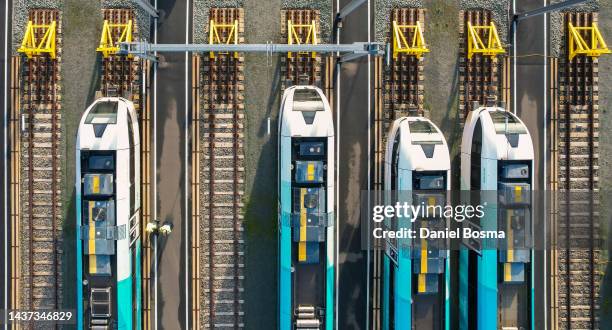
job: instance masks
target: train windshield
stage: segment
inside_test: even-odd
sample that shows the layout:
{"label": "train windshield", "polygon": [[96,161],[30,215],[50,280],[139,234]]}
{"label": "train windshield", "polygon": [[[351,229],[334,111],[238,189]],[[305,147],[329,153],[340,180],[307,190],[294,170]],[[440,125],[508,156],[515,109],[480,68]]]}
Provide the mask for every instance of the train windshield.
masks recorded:
{"label": "train windshield", "polygon": [[522,124],[518,121],[516,117],[509,112],[505,111],[495,111],[489,113],[492,119],[496,133],[497,134],[522,134],[526,133],[526,130]]}
{"label": "train windshield", "polygon": [[294,91],[293,102],[293,111],[308,112],[320,111],[324,111],[324,104],[320,96],[316,90],[308,89],[298,89]]}
{"label": "train windshield", "polygon": [[86,117],[85,124],[116,124],[117,118],[118,102],[110,101],[105,102],[99,102],[95,104]]}
{"label": "train windshield", "polygon": [[[410,121],[409,124],[409,129],[411,134],[413,134],[411,138],[411,143],[417,145],[429,145],[442,144],[442,140],[438,134],[438,130],[428,121]],[[425,135],[415,135],[417,134],[427,134]],[[432,148],[430,152],[434,152]]]}
{"label": "train windshield", "polygon": [[411,133],[418,133],[433,134],[438,133],[434,126],[429,122],[427,121],[413,121],[409,123],[409,128]]}

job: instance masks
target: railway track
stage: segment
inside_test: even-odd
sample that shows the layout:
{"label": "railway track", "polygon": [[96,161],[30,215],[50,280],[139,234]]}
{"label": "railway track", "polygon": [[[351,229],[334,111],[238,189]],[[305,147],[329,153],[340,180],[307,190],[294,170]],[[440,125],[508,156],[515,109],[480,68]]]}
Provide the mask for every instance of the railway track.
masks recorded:
{"label": "railway track", "polygon": [[[122,55],[111,55],[107,57],[101,57],[100,76],[100,96],[122,96],[132,101],[139,119],[141,150],[141,222],[142,268],[143,329],[151,329],[153,320],[151,316],[152,302],[151,267],[152,248],[149,233],[146,232],[146,224],[151,221],[151,176],[150,172],[151,160],[151,121],[149,99],[150,92],[146,93],[146,98],[142,98],[144,88],[149,91],[148,78],[150,74],[150,62]],[[102,10],[103,19],[112,24],[127,24],[132,20],[132,33],[134,40],[138,40],[138,28],[134,11],[129,8],[107,8]],[[112,27],[111,32],[112,40],[116,42],[123,32],[122,27]]]}
{"label": "railway track", "polygon": [[[598,59],[593,57],[578,56],[569,62],[566,53],[559,61],[559,107],[557,120],[558,126],[558,160],[557,172],[559,195],[557,234],[562,244],[557,253],[558,276],[556,285],[558,289],[558,316],[560,329],[599,329],[598,306],[601,276],[598,265],[600,251],[598,246],[599,236],[599,202],[598,198],[599,184],[598,147],[599,143],[598,102]],[[570,22],[577,26],[589,26],[598,19],[595,13],[565,13],[564,27]]]}
{"label": "railway track", "polygon": [[[202,110],[197,112],[199,137],[199,144],[196,148],[200,151],[201,162],[199,166],[199,205],[200,219],[197,224],[200,237],[198,241],[199,247],[199,265],[196,269],[200,281],[194,293],[200,300],[194,308],[201,308],[195,328],[244,328],[243,295],[244,269],[244,229],[243,225],[244,163],[243,145],[244,135],[243,73],[244,61],[242,54],[216,54],[211,58],[207,53],[201,61],[200,91]],[[229,24],[237,20],[239,43],[243,42],[244,13],[241,8],[211,8],[210,19],[220,24]],[[230,29],[217,30],[222,40],[226,40],[230,33]]]}
{"label": "railway track", "polygon": [[[282,89],[295,85],[312,85],[322,87],[321,71],[322,67],[322,62],[320,54],[304,53],[294,53],[285,55],[281,57],[282,63],[281,81]],[[293,29],[294,32],[293,37],[294,43],[306,43],[309,38],[310,28],[302,26],[314,23],[317,37],[320,37],[320,14],[318,10],[306,9],[289,9],[281,11],[281,34],[283,43],[287,42],[290,31],[288,24],[289,21],[296,25],[302,25]]]}
{"label": "railway track", "polygon": [[[101,88],[103,96],[123,96],[133,101],[136,110],[139,114],[142,107],[141,100],[141,82],[142,66],[141,61],[135,58],[121,55],[111,55],[102,59],[101,71]],[[136,24],[135,14],[132,9],[118,8],[120,9],[103,9],[103,18],[113,24],[127,24],[131,19],[133,26],[133,35],[138,36],[138,28]],[[120,27],[110,28],[114,40],[118,40],[122,32]]]}
{"label": "railway track", "polygon": [[[492,20],[492,13],[487,10],[468,10],[466,11],[460,11],[459,18],[460,43],[459,72],[459,113],[463,122],[469,111],[471,111],[475,102],[481,105],[496,105],[499,100],[504,100],[508,106],[509,77],[507,59],[500,61],[499,57],[494,57],[476,54],[470,59],[468,59],[468,47],[467,40],[468,34],[467,21],[472,24],[481,26],[490,24]],[[500,79],[499,72],[502,71],[504,79]],[[486,41],[484,33],[481,38]]]}
{"label": "railway track", "polygon": [[[386,67],[383,80],[384,92],[384,117],[387,123],[384,128],[389,130],[389,124],[397,118],[408,115],[423,115],[424,91],[423,57],[419,58],[405,53],[399,53],[396,59],[391,57],[390,65]],[[419,21],[422,28],[425,26],[425,10],[416,8],[397,8],[392,10],[391,21],[396,21],[398,25],[414,25]],[[405,36],[407,40],[412,40],[412,33],[405,32]],[[393,29],[390,27],[390,43],[393,38]]]}
{"label": "railway track", "polygon": [[29,19],[36,24],[50,24],[54,19],[57,23],[57,59],[52,59],[47,56],[38,56],[30,58],[23,57],[21,76],[22,95],[21,100],[22,118],[21,155],[21,186],[20,190],[21,210],[21,241],[22,253],[26,258],[21,259],[25,285],[23,292],[21,307],[33,310],[48,308],[60,308],[62,291],[62,269],[61,265],[62,245],[61,225],[62,221],[60,150],[61,131],[60,80],[61,46],[61,25],[60,12],[56,10],[36,9],[29,12]]}

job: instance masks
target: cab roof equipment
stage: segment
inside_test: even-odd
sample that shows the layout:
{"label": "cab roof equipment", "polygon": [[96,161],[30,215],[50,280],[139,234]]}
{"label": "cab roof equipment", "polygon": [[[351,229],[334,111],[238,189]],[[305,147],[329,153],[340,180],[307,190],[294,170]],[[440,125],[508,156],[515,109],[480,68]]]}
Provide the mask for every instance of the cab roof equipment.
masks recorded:
{"label": "cab roof equipment", "polygon": [[99,46],[95,51],[101,52],[104,58],[108,58],[109,56],[117,54],[119,51],[119,43],[126,42],[132,42],[132,38],[133,24],[132,20],[129,20],[128,23],[110,23],[106,19],[103,26],[102,33]]}
{"label": "cab roof equipment", "polygon": [[[317,45],[318,43],[317,28],[315,20],[308,24],[295,24],[290,20],[288,20],[287,25],[288,29],[287,30],[288,39],[287,42],[289,45],[298,44],[296,45],[308,44]],[[316,58],[316,52],[312,51],[311,54],[312,58]],[[289,51],[287,57],[293,58],[293,53]],[[298,52],[299,56],[300,55],[308,54],[308,52]]]}
{"label": "cab roof equipment", "polygon": [[[25,34],[21,46],[17,51],[24,54],[29,58],[42,55],[46,53],[49,54],[52,59],[56,59],[56,29],[57,25],[56,21],[53,21],[49,24],[35,24],[30,20],[27,25]],[[36,36],[37,33],[42,34],[42,38],[38,39]]]}
{"label": "cab roof equipment", "polygon": [[[404,53],[421,58],[423,54],[429,52],[429,49],[426,47],[420,22],[418,21],[413,25],[400,25],[394,19],[393,23],[393,58],[396,59],[400,53]],[[412,35],[410,43],[407,41],[405,31]]]}
{"label": "cab roof equipment", "polygon": [[[601,34],[596,23],[594,23],[590,26],[575,26],[570,22],[568,23],[569,45],[569,60],[571,60],[578,55],[584,55],[592,57],[597,57],[603,54],[610,54],[611,52]],[[589,42],[585,41],[585,37],[591,41]]]}
{"label": "cab roof equipment", "polygon": [[[234,20],[233,22],[228,24],[224,24],[218,23],[213,20],[210,20],[209,31],[209,44],[227,44],[227,45],[231,44],[238,45],[238,20]],[[209,56],[211,59],[215,58],[215,52],[209,52]],[[233,52],[234,58],[238,58],[238,52]]]}
{"label": "cab roof equipment", "polygon": [[[494,57],[505,52],[502,46],[495,26],[493,22],[488,25],[477,26],[479,25],[473,25],[468,20],[467,24],[468,30],[468,59],[472,58],[474,54],[478,53],[484,55]],[[487,41],[486,45],[480,36],[485,37]]]}

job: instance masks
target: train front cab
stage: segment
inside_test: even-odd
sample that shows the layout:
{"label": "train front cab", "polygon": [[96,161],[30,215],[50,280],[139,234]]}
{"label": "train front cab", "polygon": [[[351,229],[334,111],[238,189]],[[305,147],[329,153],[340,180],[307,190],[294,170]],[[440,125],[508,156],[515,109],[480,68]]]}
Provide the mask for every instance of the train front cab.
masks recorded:
{"label": "train front cab", "polygon": [[481,230],[505,231],[506,240],[497,240],[499,245],[480,248],[479,253],[472,249],[462,248],[459,253],[459,329],[533,329],[534,320],[533,291],[533,258],[532,239],[533,227],[531,216],[534,153],[531,137],[525,125],[513,114],[497,107],[481,107],[469,113],[464,128],[461,152],[461,190],[471,190],[471,203],[481,203],[473,199],[486,200],[485,215],[480,221]]}
{"label": "train front cab", "polygon": [[[440,239],[415,239],[404,238],[394,240],[388,243],[394,245],[397,252],[395,259],[385,253],[383,259],[383,329],[449,329],[450,323],[449,289],[450,285],[450,265],[448,243]],[[389,133],[385,158],[385,189],[389,195],[394,191],[398,201],[410,200],[414,205],[445,205],[450,187],[450,161],[448,148],[444,136],[434,124],[422,117],[404,117],[394,122]],[[417,219],[412,225],[408,219],[393,219],[386,224],[394,229],[411,227],[418,231],[418,225],[426,226],[432,229],[443,229],[447,222],[440,218]]]}
{"label": "train front cab", "polygon": [[309,86],[295,86],[286,90],[283,96],[279,124],[279,178],[280,182],[279,193],[279,249],[280,253],[279,288],[279,328],[283,330],[298,329],[333,329],[334,321],[334,267],[335,239],[333,214],[334,204],[334,136],[331,110],[327,101],[320,89]]}
{"label": "train front cab", "polygon": [[141,325],[140,209],[139,133],[137,119],[130,101],[120,98],[103,98],[97,100],[86,111],[82,117],[77,135],[76,158],[76,197],[77,221],[76,225],[77,277],[77,328],[101,330],[110,329],[139,329]]}

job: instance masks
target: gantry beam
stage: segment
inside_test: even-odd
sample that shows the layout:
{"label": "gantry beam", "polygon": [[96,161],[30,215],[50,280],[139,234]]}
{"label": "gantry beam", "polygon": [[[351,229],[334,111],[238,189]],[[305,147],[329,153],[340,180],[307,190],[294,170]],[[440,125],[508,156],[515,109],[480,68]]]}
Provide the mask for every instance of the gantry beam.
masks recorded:
{"label": "gantry beam", "polygon": [[336,19],[341,20],[359,7],[363,4],[368,0],[352,0],[351,2],[341,9],[338,13],[336,17]]}
{"label": "gantry beam", "polygon": [[133,0],[151,16],[155,18],[158,18],[158,12],[156,8],[151,5],[149,1],[143,0]]}
{"label": "gantry beam", "polygon": [[518,21],[547,13],[553,11],[561,10],[571,6],[572,6],[588,1],[586,0],[567,0],[569,1],[560,2],[549,5],[533,10],[517,14],[514,17],[514,21]]}
{"label": "gantry beam", "polygon": [[338,52],[344,54],[360,54],[377,56],[381,56],[385,54],[385,44],[381,43],[374,43],[361,42],[349,44],[304,44],[300,45],[276,44],[271,43],[265,44],[153,44],[146,42],[133,42],[131,43],[121,43],[119,53],[132,55],[155,60],[155,58],[151,55],[155,52],[190,52],[194,53],[217,52],[250,52],[271,54],[276,53],[301,52],[313,52],[329,54]]}

